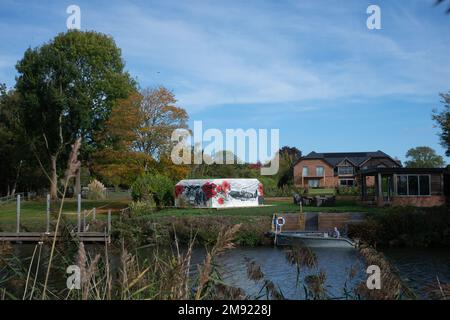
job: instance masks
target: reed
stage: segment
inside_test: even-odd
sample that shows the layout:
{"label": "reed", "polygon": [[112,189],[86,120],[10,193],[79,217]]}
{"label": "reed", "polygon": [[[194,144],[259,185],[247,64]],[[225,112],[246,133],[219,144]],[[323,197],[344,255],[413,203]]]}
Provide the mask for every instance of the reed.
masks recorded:
{"label": "reed", "polygon": [[440,281],[439,277],[436,277],[436,281],[427,285],[424,289],[424,291],[428,297],[434,300],[450,300],[450,284],[448,283],[444,283]]}
{"label": "reed", "polygon": [[365,281],[361,283],[356,290],[357,294],[369,300],[389,300],[412,299],[416,298],[415,293],[403,283],[397,271],[384,256],[384,255],[376,250],[372,247],[363,245],[359,248],[359,252],[364,258],[367,266],[376,265],[380,268],[381,274],[381,289],[369,290]]}
{"label": "reed", "polygon": [[219,232],[216,243],[211,250],[207,250],[206,256],[204,260],[203,265],[199,267],[199,281],[196,294],[194,299],[199,300],[205,296],[204,292],[209,282],[213,267],[213,259],[223,253],[227,250],[234,248],[233,240],[236,234],[239,230],[242,224],[237,224],[228,229],[224,228]]}

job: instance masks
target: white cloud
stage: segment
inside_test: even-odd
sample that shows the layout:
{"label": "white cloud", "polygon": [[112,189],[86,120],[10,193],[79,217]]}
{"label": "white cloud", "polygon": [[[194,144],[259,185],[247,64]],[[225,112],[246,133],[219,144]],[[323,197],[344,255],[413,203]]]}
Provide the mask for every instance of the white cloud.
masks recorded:
{"label": "white cloud", "polygon": [[281,4],[274,2],[231,2],[215,3],[190,1],[153,4],[110,3],[106,6],[81,2],[83,28],[109,33],[114,37],[122,50],[132,74],[137,75],[142,86],[162,84],[174,90],[180,104],[193,113],[215,105],[238,104],[269,104],[295,102],[301,105],[311,100],[358,99],[387,96],[407,96],[419,99],[424,96],[435,94],[450,86],[450,70],[441,67],[450,50],[450,44],[429,20],[419,18],[417,12],[423,8],[417,3],[407,7],[393,5],[396,15],[382,7],[383,31],[369,31],[365,26],[366,15],[364,5],[359,2],[346,3],[331,1],[325,5],[312,1],[294,1]]}

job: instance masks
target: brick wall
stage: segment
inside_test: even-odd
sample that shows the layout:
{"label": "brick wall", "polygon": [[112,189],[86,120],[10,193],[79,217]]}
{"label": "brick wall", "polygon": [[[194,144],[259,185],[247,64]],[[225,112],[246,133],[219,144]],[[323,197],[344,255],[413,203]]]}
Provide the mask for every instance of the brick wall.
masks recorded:
{"label": "brick wall", "polygon": [[349,213],[321,213],[318,217],[318,230],[321,231],[329,231],[334,230],[334,227],[337,227],[341,232],[346,229],[345,228],[349,221],[351,216]]}
{"label": "brick wall", "polygon": [[405,196],[403,197],[399,196],[395,196],[391,198],[391,205],[394,206],[411,206],[426,207],[439,206],[445,204],[446,198],[445,200],[445,196],[441,195],[434,195],[432,196],[422,196],[418,197],[412,196]]}
{"label": "brick wall", "polygon": [[[338,178],[334,176],[333,168],[329,164],[322,160],[318,159],[304,159],[299,162],[294,168],[294,175],[295,185],[299,187],[308,187],[308,179],[314,179],[316,176],[316,167],[320,166],[324,167],[324,171],[325,177],[317,177],[320,181],[320,187],[330,188],[334,188],[338,183]],[[309,176],[302,178],[303,167],[308,166]],[[301,184],[304,183],[304,185]]]}

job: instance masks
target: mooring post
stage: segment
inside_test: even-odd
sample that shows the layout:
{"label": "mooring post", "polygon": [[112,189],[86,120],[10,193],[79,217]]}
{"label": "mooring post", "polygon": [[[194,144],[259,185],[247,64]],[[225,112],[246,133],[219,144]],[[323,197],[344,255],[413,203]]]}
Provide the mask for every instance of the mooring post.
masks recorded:
{"label": "mooring post", "polygon": [[96,209],[94,206],[93,211],[93,221],[96,221]]}
{"label": "mooring post", "polygon": [[47,198],[46,215],[46,233],[49,233],[50,225],[50,194],[47,194]]}
{"label": "mooring post", "polygon": [[111,232],[111,209],[109,209],[108,211],[108,215],[107,230],[108,234],[112,233]]}
{"label": "mooring post", "polygon": [[86,230],[86,210],[83,210],[83,232],[87,231]]}
{"label": "mooring post", "polygon": [[17,219],[16,224],[16,232],[19,233],[20,231],[20,216],[21,202],[21,198],[20,193],[18,196],[17,194],[17,199],[16,216]]}

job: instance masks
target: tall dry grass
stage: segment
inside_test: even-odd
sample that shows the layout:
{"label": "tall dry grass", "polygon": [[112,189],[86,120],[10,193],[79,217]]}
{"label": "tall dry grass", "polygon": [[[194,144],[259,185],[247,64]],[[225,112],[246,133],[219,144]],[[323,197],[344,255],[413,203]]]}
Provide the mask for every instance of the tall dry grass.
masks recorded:
{"label": "tall dry grass", "polygon": [[372,247],[363,245],[359,248],[359,252],[365,260],[366,266],[376,265],[380,268],[381,274],[381,289],[369,290],[365,281],[360,284],[357,289],[357,293],[363,298],[373,300],[388,300],[411,299],[416,298],[415,293],[403,283],[397,271],[384,256],[384,255],[376,250]]}
{"label": "tall dry grass", "polygon": [[[30,259],[24,260],[15,256],[8,246],[0,247],[8,258],[1,258],[0,267],[4,266],[10,272],[4,287],[15,287],[21,290],[20,295],[14,296],[5,290],[0,295],[5,298],[22,299],[55,299],[91,300],[176,299],[245,299],[245,294],[241,289],[232,287],[224,284],[215,265],[215,259],[226,251],[234,247],[233,240],[241,225],[236,225],[229,228],[224,228],[219,234],[216,242],[211,248],[207,249],[204,261],[198,265],[198,274],[192,275],[192,257],[195,240],[194,233],[188,246],[180,249],[178,240],[175,236],[172,250],[156,245],[149,256],[144,259],[126,249],[124,244],[119,248],[111,248],[107,243],[102,252],[87,251],[83,243],[71,244],[71,242],[59,243],[54,250],[52,276],[59,276],[65,281],[65,270],[67,266],[74,264],[78,266],[80,271],[80,289],[60,287],[47,283],[48,257],[42,254],[42,244],[36,245]],[[117,260],[113,266],[113,259]],[[44,259],[46,264],[42,265]]]}

